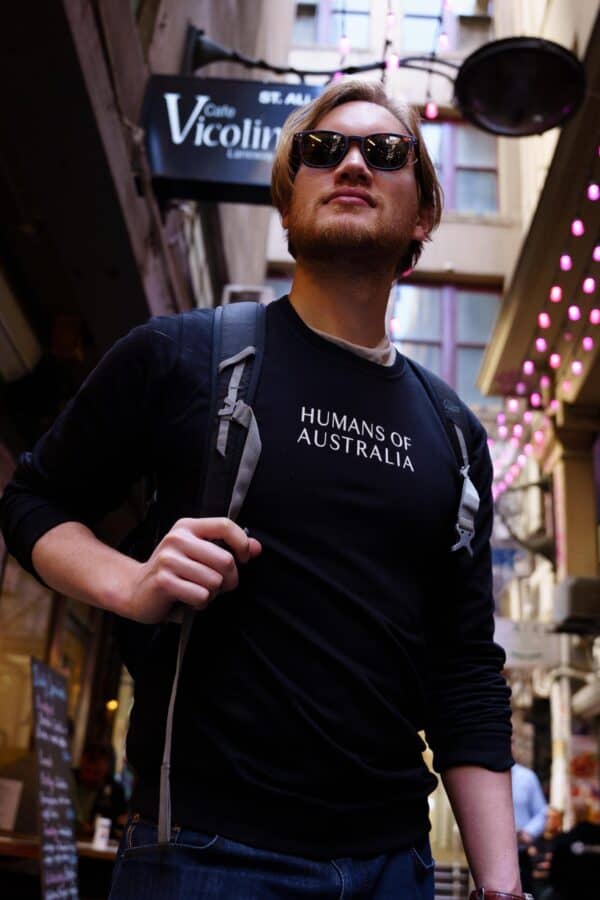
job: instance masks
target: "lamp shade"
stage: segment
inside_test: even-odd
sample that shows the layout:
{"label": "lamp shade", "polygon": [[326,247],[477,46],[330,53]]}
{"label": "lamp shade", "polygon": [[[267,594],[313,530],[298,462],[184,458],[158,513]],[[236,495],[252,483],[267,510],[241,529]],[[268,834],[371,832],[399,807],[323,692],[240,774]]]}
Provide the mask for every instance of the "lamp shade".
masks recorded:
{"label": "lamp shade", "polygon": [[495,41],[484,45],[464,60],[455,79],[455,101],[465,118],[480,128],[495,134],[518,137],[542,133],[564,123],[576,112],[584,97],[586,84],[584,67],[577,57],[563,46],[550,41],[528,37],[516,37]]}

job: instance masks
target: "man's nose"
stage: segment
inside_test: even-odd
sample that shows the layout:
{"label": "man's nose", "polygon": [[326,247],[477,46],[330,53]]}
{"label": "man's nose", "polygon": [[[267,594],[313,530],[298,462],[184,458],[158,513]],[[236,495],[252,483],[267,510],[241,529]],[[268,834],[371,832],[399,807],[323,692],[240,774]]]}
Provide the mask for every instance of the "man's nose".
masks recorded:
{"label": "man's nose", "polygon": [[345,175],[351,175],[355,177],[363,177],[369,180],[371,179],[371,171],[363,157],[358,143],[352,142],[346,154],[336,168],[336,176]]}

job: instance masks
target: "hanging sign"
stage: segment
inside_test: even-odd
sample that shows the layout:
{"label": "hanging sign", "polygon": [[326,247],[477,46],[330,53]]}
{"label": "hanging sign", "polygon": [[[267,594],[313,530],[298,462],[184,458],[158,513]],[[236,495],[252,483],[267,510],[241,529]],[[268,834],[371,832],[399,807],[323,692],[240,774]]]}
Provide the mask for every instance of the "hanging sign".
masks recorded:
{"label": "hanging sign", "polygon": [[283,123],[293,110],[309,102],[323,91],[322,86],[223,79],[202,79],[190,76],[156,76],[149,78],[142,113],[142,124],[146,134],[146,146],[155,189],[161,199],[173,197],[215,201],[270,204],[270,182],[273,159]]}

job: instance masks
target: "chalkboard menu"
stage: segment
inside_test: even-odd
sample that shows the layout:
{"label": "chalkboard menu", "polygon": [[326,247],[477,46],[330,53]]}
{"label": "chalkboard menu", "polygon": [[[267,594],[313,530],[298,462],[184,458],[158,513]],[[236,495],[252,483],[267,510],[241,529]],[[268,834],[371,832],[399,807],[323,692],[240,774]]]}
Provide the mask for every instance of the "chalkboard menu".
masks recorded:
{"label": "chalkboard menu", "polygon": [[32,659],[32,681],[35,743],[38,772],[38,785],[41,850],[40,854],[43,895],[44,900],[78,900],[77,872],[77,856],[74,829],[74,812],[71,791],[71,763],[68,743],[66,682],[62,676],[37,660]]}

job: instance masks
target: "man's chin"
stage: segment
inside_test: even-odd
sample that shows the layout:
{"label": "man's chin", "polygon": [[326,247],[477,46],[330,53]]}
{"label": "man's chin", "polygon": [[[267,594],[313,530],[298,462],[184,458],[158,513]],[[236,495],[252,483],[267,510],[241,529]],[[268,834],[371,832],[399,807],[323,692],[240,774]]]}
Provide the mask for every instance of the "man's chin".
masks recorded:
{"label": "man's chin", "polygon": [[397,244],[396,240],[392,251],[388,237],[376,233],[363,222],[344,217],[345,221],[337,221],[319,229],[303,230],[289,230],[289,240],[297,258],[319,261],[327,260],[333,263],[338,257],[347,262],[351,259],[358,261],[367,258],[371,260],[382,255],[389,257],[391,251],[396,252]]}

